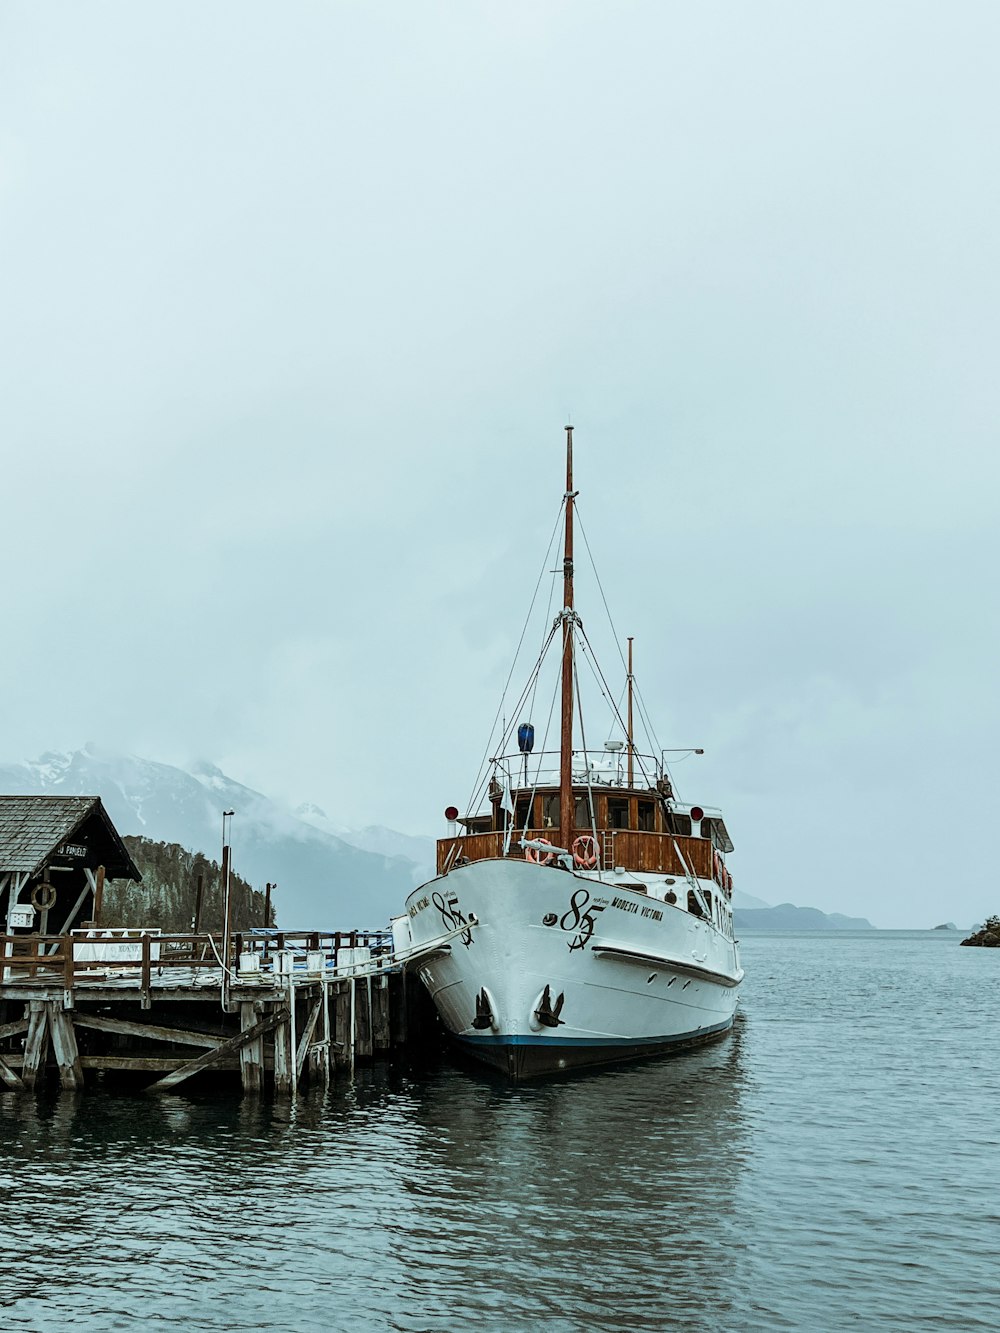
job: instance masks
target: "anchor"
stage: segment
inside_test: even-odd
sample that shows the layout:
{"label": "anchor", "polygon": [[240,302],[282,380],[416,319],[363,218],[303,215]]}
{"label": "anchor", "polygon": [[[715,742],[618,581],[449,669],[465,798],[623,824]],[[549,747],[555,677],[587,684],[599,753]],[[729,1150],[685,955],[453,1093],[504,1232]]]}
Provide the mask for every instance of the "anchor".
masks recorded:
{"label": "anchor", "polygon": [[485,987],[476,995],[476,1016],[471,1025],[477,1030],[484,1030],[494,1026],[494,1019],[489,999],[486,994]]}
{"label": "anchor", "polygon": [[550,986],[546,984],[538,1007],[535,1011],[535,1016],[540,1024],[549,1027],[556,1027],[564,1023],[560,1016],[565,998],[564,993],[560,992],[553,1007],[551,999]]}

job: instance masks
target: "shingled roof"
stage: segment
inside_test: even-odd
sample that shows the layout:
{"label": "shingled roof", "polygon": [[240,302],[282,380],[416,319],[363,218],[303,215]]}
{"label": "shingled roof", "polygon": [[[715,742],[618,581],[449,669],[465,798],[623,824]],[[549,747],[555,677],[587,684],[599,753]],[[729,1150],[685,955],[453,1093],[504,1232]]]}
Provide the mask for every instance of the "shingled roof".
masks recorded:
{"label": "shingled roof", "polygon": [[141,881],[141,876],[103,806],[101,799],[95,796],[18,796],[0,795],[0,874],[13,871],[35,873],[88,823],[93,822],[94,828],[88,830],[86,864],[104,864],[109,877]]}

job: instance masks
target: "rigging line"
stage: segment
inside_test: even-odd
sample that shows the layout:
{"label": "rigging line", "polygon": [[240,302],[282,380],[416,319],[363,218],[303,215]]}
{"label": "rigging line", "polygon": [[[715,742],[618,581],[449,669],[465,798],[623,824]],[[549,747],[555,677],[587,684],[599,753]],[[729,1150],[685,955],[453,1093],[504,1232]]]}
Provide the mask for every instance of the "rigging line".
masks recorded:
{"label": "rigging line", "polygon": [[[544,625],[549,624],[552,616],[552,605],[557,582],[561,572],[555,568],[551,573],[548,599],[545,618],[543,622],[543,638],[544,636]],[[534,710],[539,676],[535,675],[535,690],[533,690],[530,702],[528,706],[529,714]],[[549,552],[552,548],[552,541],[550,541]]]}
{"label": "rigging line", "polygon": [[653,742],[657,752],[661,748],[654,729],[650,721],[647,707],[634,675],[633,676],[633,681],[636,697],[644,723],[647,729],[649,739]]}
{"label": "rigging line", "polygon": [[581,645],[584,657],[587,661],[601,695],[609,706],[612,716],[612,726],[616,717],[621,724],[621,702],[627,688],[627,682],[616,704],[605,688],[605,682],[597,664],[592,648],[588,654],[587,646]]}
{"label": "rigging line", "polygon": [[[592,775],[590,765],[587,759],[587,752],[581,692],[579,688],[579,680],[576,661],[576,655],[574,651],[573,658],[573,676],[579,714],[581,738],[587,781],[587,792],[588,806],[595,851],[600,858],[599,863],[603,871],[603,859],[597,837],[596,815],[593,798]],[[561,839],[568,844],[567,849],[572,853],[572,848],[564,830]]]}
{"label": "rigging line", "polygon": [[[584,640],[589,646],[594,667],[600,672],[601,669],[585,631],[581,624],[580,632]],[[644,767],[641,755],[635,753],[634,758],[638,762],[641,773],[650,787],[654,785]],[[616,706],[615,711],[624,734],[628,735],[627,726]],[[601,671],[601,678],[607,690],[609,687]]]}
{"label": "rigging line", "polygon": [[500,717],[523,642],[526,634],[537,595],[549,562],[551,549],[555,540],[566,499],[563,497],[546,551],[518,643],[490,732],[485,752],[477,771],[481,771],[487,762],[497,722]]}
{"label": "rigging line", "polygon": [[603,588],[582,520],[579,514],[579,502],[577,501],[574,508],[574,512],[581,535],[585,545],[597,585],[612,632],[613,638],[624,668],[628,673],[628,666],[619,639],[618,635]]}
{"label": "rigging line", "polygon": [[[525,811],[525,823],[521,833],[522,839],[526,833],[532,813],[541,768],[540,757],[545,754],[557,697],[559,696],[561,683],[560,675],[557,673],[551,702],[542,743],[539,762],[536,767],[534,783]],[[512,819],[512,825],[516,820],[516,801],[515,803],[515,813]]]}
{"label": "rigging line", "polygon": [[[517,713],[540,670],[545,657],[555,635],[558,624],[558,620],[551,629],[518,700],[510,727],[505,729],[500,738],[499,755],[503,755],[508,738],[513,732],[516,723]],[[487,779],[486,767],[489,756],[488,748],[479,767],[468,809],[471,813],[476,810],[486,785]],[[493,741],[493,731],[489,740]]]}

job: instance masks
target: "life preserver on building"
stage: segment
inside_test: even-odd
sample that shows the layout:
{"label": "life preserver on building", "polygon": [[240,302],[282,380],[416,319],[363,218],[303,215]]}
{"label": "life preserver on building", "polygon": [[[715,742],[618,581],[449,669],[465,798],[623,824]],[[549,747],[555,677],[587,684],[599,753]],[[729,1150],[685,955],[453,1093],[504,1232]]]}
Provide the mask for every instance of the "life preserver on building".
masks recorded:
{"label": "life preserver on building", "polygon": [[[548,865],[555,861],[555,851],[546,852],[536,847],[530,847],[526,846],[524,850],[525,859],[531,862],[544,865]],[[544,844],[548,847],[554,846],[547,838],[538,838],[533,841]]]}
{"label": "life preserver on building", "polygon": [[733,876],[726,870],[726,892],[729,897],[731,897],[733,892]]}
{"label": "life preserver on building", "polygon": [[720,855],[718,851],[713,851],[713,877],[720,888],[725,888],[725,877],[726,873]]}
{"label": "life preserver on building", "polygon": [[37,911],[47,911],[55,904],[57,895],[55,887],[51,883],[41,882],[35,886],[31,893],[31,902]]}
{"label": "life preserver on building", "polygon": [[572,844],[573,861],[576,867],[591,870],[597,867],[599,859],[599,851],[597,842],[593,835],[585,834],[577,837]]}

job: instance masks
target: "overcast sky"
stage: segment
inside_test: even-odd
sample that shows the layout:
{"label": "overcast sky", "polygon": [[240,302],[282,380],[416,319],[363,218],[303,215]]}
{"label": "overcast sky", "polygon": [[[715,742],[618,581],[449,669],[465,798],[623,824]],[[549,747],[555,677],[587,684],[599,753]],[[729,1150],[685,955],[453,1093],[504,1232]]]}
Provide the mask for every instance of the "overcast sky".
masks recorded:
{"label": "overcast sky", "polygon": [[[996,823],[998,426],[1000,11],[995,3],[419,3],[7,3],[0,6],[0,445],[3,454],[2,759],[99,742],[174,763],[204,757],[276,798],[319,803],[335,821],[439,833],[443,806],[468,794],[562,493],[563,424],[573,414],[582,513],[620,633],[636,635],[637,675],[662,743],[706,747],[676,773],[684,796],[726,808],[737,886],[758,896],[862,914],[881,925],[968,923],[1000,905],[987,834]],[[597,624],[598,600],[581,578],[580,609]]]}

